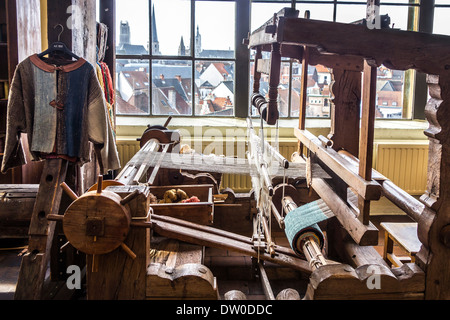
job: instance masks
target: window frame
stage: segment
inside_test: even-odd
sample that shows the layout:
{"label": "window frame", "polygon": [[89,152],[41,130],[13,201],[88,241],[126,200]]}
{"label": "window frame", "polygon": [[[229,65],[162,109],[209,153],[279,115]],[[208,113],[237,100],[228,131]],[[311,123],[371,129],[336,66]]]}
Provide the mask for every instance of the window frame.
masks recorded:
{"label": "window frame", "polygon": [[[294,8],[298,4],[333,4],[333,21],[336,21],[337,6],[342,4],[351,5],[364,5],[367,1],[323,0],[293,0],[289,1],[261,0],[215,0],[218,1],[235,2],[236,9],[235,16],[236,25],[235,32],[235,54],[234,59],[218,58],[196,58],[194,53],[189,56],[175,56],[155,55],[151,52],[147,55],[116,55],[115,50],[115,32],[111,32],[112,36],[109,41],[110,45],[107,54],[109,67],[114,73],[116,59],[126,59],[149,60],[150,81],[152,69],[152,60],[186,60],[192,62],[192,84],[195,79],[195,61],[231,61],[235,63],[234,91],[234,116],[219,116],[219,118],[245,118],[251,115],[249,106],[250,96],[250,51],[242,42],[250,33],[251,3],[284,3]],[[414,20],[418,31],[422,32],[433,33],[434,8],[450,8],[450,4],[435,4],[434,0],[423,1],[411,0],[407,3],[388,3],[380,0],[380,6],[406,6],[415,9],[412,19],[408,14],[408,20]],[[426,80],[426,75],[415,73],[410,89],[409,117],[395,120],[425,120],[424,108],[428,94]],[[99,0],[100,20],[115,30],[116,20],[115,0]],[[195,34],[195,2],[208,0],[191,0],[191,40],[190,47],[194,48]],[[192,94],[192,115],[177,115],[177,117],[206,117],[195,114],[195,88],[193,83],[191,90]],[[150,44],[152,35],[151,28],[152,0],[149,0],[149,38]],[[143,117],[154,117],[152,110],[152,94],[149,98],[150,112]],[[296,119],[291,114],[291,99],[289,99],[289,114],[285,119]],[[114,115],[122,117],[136,117],[132,114]],[[295,60],[290,59],[290,74],[292,74],[292,67]],[[289,97],[291,96],[292,84],[290,80],[289,87]]]}
{"label": "window frame", "polygon": [[[148,61],[149,65],[149,71],[150,85],[149,90],[151,93],[153,65],[153,61],[163,60],[170,61],[185,61],[191,63],[191,98],[192,110],[191,114],[175,115],[171,115],[178,117],[216,117],[213,115],[201,115],[195,114],[195,107],[196,103],[195,92],[195,66],[198,61],[223,62],[230,62],[234,63],[234,98],[233,105],[234,111],[232,116],[216,116],[221,118],[234,117],[243,117],[243,113],[239,111],[237,106],[242,104],[243,98],[249,93],[241,90],[236,90],[236,88],[244,88],[246,75],[242,72],[248,68],[248,54],[249,50],[243,46],[241,41],[237,41],[242,37],[246,37],[249,32],[250,26],[246,27],[243,17],[249,14],[250,4],[250,0],[216,0],[214,1],[231,2],[235,3],[235,19],[236,23],[235,34],[235,51],[234,58],[210,58],[196,57],[195,50],[191,50],[190,55],[155,55],[150,49],[148,54],[142,55],[129,55],[115,54],[116,59],[131,59]],[[196,2],[207,1],[211,0],[190,0],[191,11],[190,16],[190,39],[189,48],[195,48],[196,14],[195,6]],[[149,0],[149,43],[152,43],[152,8],[153,0]],[[167,116],[153,113],[153,96],[150,92],[149,99],[149,113],[141,116],[147,117],[158,116]],[[136,116],[136,114],[120,114],[117,116]],[[247,3],[248,9],[245,8]]]}

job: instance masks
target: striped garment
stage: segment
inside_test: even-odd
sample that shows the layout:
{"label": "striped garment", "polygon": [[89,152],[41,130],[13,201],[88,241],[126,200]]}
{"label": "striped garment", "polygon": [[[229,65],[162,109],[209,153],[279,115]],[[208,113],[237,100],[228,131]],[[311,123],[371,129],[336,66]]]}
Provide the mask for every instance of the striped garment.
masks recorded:
{"label": "striped garment", "polygon": [[100,151],[99,164],[102,169],[103,173],[121,168],[112,129],[110,123],[104,95],[96,75],[94,67],[88,62],[82,58],[59,66],[50,64],[46,58],[41,59],[35,54],[22,61],[16,68],[10,91],[7,114],[7,128],[4,154],[1,169],[4,174],[9,169],[22,165],[26,163],[23,149],[21,145],[20,133],[26,133],[28,137],[28,147],[32,161],[36,161],[52,157],[63,157],[81,165],[90,161],[90,141]]}

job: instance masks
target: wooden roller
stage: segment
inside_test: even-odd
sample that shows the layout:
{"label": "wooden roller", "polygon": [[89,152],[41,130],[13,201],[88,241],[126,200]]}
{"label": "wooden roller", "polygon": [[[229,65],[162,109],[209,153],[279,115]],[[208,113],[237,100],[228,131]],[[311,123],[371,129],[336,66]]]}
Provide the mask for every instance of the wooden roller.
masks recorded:
{"label": "wooden roller", "polygon": [[[319,268],[321,266],[326,265],[326,261],[323,256],[321,248],[322,248],[324,240],[319,238],[317,234],[321,234],[320,230],[317,226],[317,230],[315,227],[302,230],[303,234],[299,236],[297,242],[290,245],[296,247],[292,249],[298,254],[300,254],[306,258],[309,263],[312,270]],[[283,208],[286,213],[287,214],[294,210],[298,208],[294,201],[287,195],[283,200]]]}

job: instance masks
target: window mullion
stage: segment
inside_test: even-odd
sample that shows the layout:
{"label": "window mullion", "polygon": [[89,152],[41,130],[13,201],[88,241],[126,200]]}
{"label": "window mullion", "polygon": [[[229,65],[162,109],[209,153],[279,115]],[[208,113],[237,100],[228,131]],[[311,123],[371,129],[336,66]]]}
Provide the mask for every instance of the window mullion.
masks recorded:
{"label": "window mullion", "polygon": [[152,116],[153,114],[153,89],[152,91],[153,85],[153,73],[152,69],[153,65],[153,49],[152,42],[153,44],[152,33],[152,9],[153,1],[149,0],[149,46],[148,51],[149,57],[148,59],[149,67],[149,115]]}
{"label": "window mullion", "polygon": [[190,32],[191,36],[190,43],[191,73],[191,103],[192,107],[191,114],[193,116],[195,116],[196,99],[195,96],[195,65],[196,61],[195,52],[196,47],[195,46],[195,0],[191,0],[191,28]]}

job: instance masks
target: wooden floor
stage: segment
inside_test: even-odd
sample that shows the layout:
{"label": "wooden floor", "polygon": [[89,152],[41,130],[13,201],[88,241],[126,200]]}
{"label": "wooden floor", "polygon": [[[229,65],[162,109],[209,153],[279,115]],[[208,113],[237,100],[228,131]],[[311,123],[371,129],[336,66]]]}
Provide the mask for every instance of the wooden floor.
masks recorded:
{"label": "wooden floor", "polygon": [[23,250],[25,245],[24,240],[0,240],[0,300],[11,300],[14,298],[14,294],[21,262],[21,257],[20,255]]}
{"label": "wooden floor", "polygon": [[[252,259],[247,256],[243,256],[229,251],[212,248],[206,248],[204,264],[211,270],[217,279],[220,297],[222,298],[225,293],[231,290],[240,290],[245,294],[249,300],[258,300],[266,298],[260,280],[257,275],[257,270],[252,269]],[[13,300],[15,288],[20,267],[21,257],[20,255],[25,244],[23,240],[0,240],[0,300]],[[265,268],[275,297],[282,289],[291,288],[296,290],[301,294],[305,292],[308,281],[301,273],[291,269],[285,268],[269,263],[265,263]],[[379,225],[381,221],[398,222],[411,222],[410,218],[403,214],[399,215],[397,209],[383,203],[384,208],[372,208],[376,213],[371,218],[372,223],[380,229],[378,246],[374,247],[382,256],[384,241],[384,231]],[[275,241],[278,245],[289,246],[283,233],[273,235]],[[402,250],[397,246],[394,249],[394,253],[401,254]]]}

